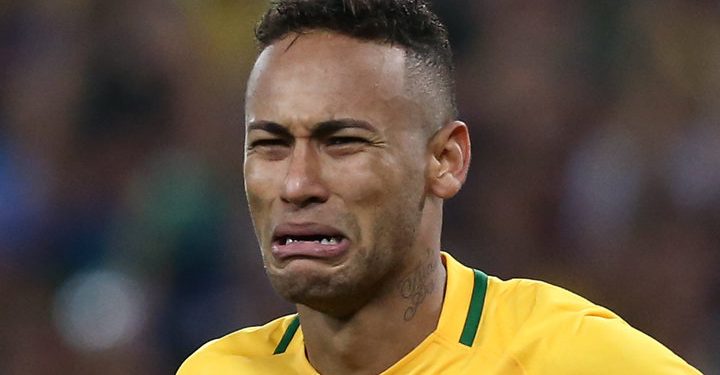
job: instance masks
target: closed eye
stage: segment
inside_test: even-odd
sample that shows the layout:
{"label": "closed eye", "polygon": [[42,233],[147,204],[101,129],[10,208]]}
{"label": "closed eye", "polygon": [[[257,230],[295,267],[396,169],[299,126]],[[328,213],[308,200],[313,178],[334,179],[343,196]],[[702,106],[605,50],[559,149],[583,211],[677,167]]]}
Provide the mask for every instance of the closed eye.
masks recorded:
{"label": "closed eye", "polygon": [[252,155],[256,155],[261,158],[269,160],[281,160],[288,156],[291,149],[291,145],[290,140],[279,138],[261,138],[249,142],[247,152],[248,156]]}
{"label": "closed eye", "polygon": [[362,143],[364,144],[371,143],[367,139],[359,137],[343,136],[338,136],[334,137],[330,137],[326,143],[331,146],[336,145],[345,145]]}
{"label": "closed eye", "polygon": [[249,148],[252,149],[260,147],[285,146],[289,145],[288,144],[285,140],[277,138],[272,138],[274,139],[264,139],[256,140],[254,141],[249,144]]}

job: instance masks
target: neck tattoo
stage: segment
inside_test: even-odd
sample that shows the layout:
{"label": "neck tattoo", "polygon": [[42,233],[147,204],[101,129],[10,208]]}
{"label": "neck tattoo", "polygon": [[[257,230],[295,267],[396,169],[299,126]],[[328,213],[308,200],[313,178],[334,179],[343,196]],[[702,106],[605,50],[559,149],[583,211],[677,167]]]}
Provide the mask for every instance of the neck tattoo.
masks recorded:
{"label": "neck tattoo", "polygon": [[418,266],[406,278],[402,279],[399,285],[399,291],[402,298],[407,300],[411,304],[405,309],[403,317],[405,321],[409,321],[413,319],[416,314],[419,307],[425,299],[425,297],[433,292],[435,288],[435,281],[433,277],[437,262],[432,261]]}

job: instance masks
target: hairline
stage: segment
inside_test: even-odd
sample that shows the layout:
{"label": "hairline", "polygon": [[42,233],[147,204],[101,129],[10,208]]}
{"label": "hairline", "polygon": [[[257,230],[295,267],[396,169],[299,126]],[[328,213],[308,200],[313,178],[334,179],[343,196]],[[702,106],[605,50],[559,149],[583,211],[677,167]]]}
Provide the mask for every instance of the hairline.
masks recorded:
{"label": "hairline", "polygon": [[[426,124],[423,124],[423,128],[428,131],[430,135],[445,124],[457,118],[457,111],[454,100],[452,68],[446,69],[442,66],[434,68],[430,61],[430,56],[403,44],[387,40],[360,37],[342,31],[329,28],[318,27],[290,31],[275,38],[268,43],[259,43],[258,56],[268,48],[289,37],[294,38],[285,49],[291,49],[296,40],[304,35],[315,32],[321,32],[343,36],[358,41],[393,48],[397,48],[403,51],[404,81],[403,90],[415,97],[421,97],[420,101],[428,105],[421,105],[425,112],[424,116]],[[422,87],[431,87],[433,92],[441,94],[432,96],[432,92],[427,92]],[[436,74],[447,75],[446,79],[437,79],[432,76]],[[447,85],[443,84],[445,80],[451,81]],[[433,118],[432,113],[439,114]],[[413,76],[415,72],[418,76]]]}

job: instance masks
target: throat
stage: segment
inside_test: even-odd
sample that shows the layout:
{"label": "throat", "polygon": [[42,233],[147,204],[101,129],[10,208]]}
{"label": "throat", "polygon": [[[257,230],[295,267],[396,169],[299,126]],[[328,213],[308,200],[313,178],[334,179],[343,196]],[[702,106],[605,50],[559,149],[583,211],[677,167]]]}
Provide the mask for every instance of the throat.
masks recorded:
{"label": "throat", "polygon": [[417,267],[394,284],[395,288],[384,298],[371,302],[351,316],[340,319],[321,313],[306,306],[298,305],[298,311],[301,317],[306,348],[306,354],[313,367],[323,374],[378,374],[388,369],[420,345],[437,327],[442,308],[446,270],[439,261],[435,266],[428,263]]}

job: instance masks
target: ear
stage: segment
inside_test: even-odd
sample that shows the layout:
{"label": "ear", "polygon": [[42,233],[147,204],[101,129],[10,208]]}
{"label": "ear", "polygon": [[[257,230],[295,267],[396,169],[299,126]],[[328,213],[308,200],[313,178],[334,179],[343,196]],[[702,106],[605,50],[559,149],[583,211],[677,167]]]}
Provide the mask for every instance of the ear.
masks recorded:
{"label": "ear", "polygon": [[429,188],[433,195],[443,199],[448,199],[457,194],[464,183],[467,175],[471,157],[471,149],[468,129],[465,123],[458,121],[453,121],[445,125],[435,133],[430,142],[431,159],[429,164],[428,183]]}

